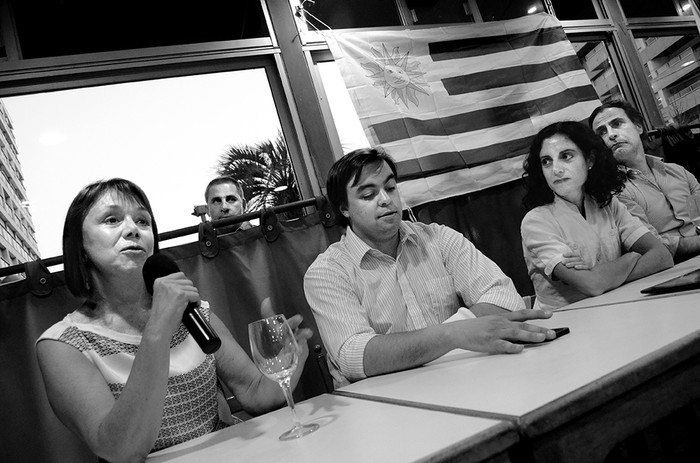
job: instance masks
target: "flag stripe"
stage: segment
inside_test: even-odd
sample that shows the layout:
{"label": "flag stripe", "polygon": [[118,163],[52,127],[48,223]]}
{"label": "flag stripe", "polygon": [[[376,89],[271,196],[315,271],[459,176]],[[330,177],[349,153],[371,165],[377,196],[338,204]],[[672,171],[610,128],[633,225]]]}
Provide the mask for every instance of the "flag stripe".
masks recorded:
{"label": "flag stripe", "polygon": [[[534,135],[477,148],[460,151],[436,153],[416,159],[396,162],[398,177],[402,182],[428,176],[436,175],[466,168],[471,168],[491,162],[523,155],[528,153],[530,144]],[[587,123],[587,118],[577,122]]]}
{"label": "flag stripe", "polygon": [[[577,56],[569,42],[557,42],[544,46],[523,48],[489,55],[434,63],[430,61],[428,57],[419,56],[415,57],[420,63],[432,72],[443,77],[451,77],[489,71],[496,69],[531,64],[543,64],[567,56]],[[416,53],[421,51],[420,47],[416,47]]]}
{"label": "flag stripe", "polygon": [[440,61],[481,56],[532,46],[546,45],[565,40],[566,36],[561,26],[554,28],[544,28],[530,32],[492,36],[483,36],[429,43],[429,53],[433,61]]}
{"label": "flag stripe", "polygon": [[533,117],[516,123],[448,136],[421,136],[382,145],[397,163],[427,156],[442,152],[462,151],[487,147],[494,143],[509,141],[534,135],[540,129],[552,123],[564,120],[584,120],[600,103],[596,100],[587,102],[581,102],[558,111]]}
{"label": "flag stripe", "polygon": [[[567,88],[590,86],[590,80],[585,71],[581,69],[538,82],[521,84],[506,87],[490,89],[471,93],[451,96],[447,94],[439,81],[434,87],[432,95],[436,110],[416,111],[406,114],[420,120],[457,115],[463,113],[469,109],[483,109],[501,106],[505,104],[513,104],[539,98],[552,97]],[[364,123],[366,127],[395,119],[399,115],[395,112],[381,111],[384,107],[374,102],[366,102],[360,110],[378,109],[365,117]],[[374,144],[379,142],[373,139]]]}
{"label": "flag stripe", "polygon": [[421,204],[433,198],[446,198],[481,190],[487,187],[498,185],[521,178],[523,157],[522,156],[500,161],[496,161],[469,169],[464,169],[428,177],[420,178],[399,183],[398,187],[405,206],[413,206]]}
{"label": "flag stripe", "polygon": [[429,156],[398,162],[397,166],[398,176],[401,181],[405,181],[423,177],[429,175],[434,175],[479,165],[489,162],[524,154],[527,150],[532,136],[522,138],[479,148],[455,152],[447,152],[435,153]]}
{"label": "flag stripe", "polygon": [[446,117],[423,120],[404,117],[370,126],[380,144],[388,143],[402,139],[423,135],[453,135],[467,131],[512,123],[529,118],[533,115],[546,113],[558,110],[581,101],[597,100],[598,96],[592,86],[570,88],[551,96],[499,107],[478,110]]}
{"label": "flag stripe", "polygon": [[447,92],[451,96],[518,84],[535,82],[552,78],[565,73],[582,69],[578,56],[574,55],[560,58],[550,62],[538,64],[528,64],[447,78],[441,80]]}

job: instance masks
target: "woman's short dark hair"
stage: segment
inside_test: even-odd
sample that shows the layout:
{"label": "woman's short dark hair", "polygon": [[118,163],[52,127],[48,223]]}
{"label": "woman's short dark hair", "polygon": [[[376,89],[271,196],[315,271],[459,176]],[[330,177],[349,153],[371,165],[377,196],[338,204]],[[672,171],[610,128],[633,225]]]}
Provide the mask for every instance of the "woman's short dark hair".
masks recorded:
{"label": "woman's short dark hair", "polygon": [[327,193],[336,215],[338,223],[343,226],[347,226],[349,222],[345,216],[340,212],[340,209],[347,207],[348,200],[346,187],[352,180],[352,186],[356,185],[360,179],[364,167],[368,165],[376,165],[386,161],[395,177],[397,177],[397,172],[395,163],[391,157],[380,147],[374,148],[366,148],[355,150],[345,155],[334,163],[329,172],[327,182]]}
{"label": "woman's short dark hair", "polygon": [[84,187],[75,197],[68,209],[63,230],[63,250],[64,272],[66,283],[71,293],[78,297],[85,297],[89,298],[93,295],[94,286],[91,282],[89,271],[90,263],[84,250],[83,233],[83,224],[90,210],[105,193],[113,192],[133,201],[148,211],[151,217],[151,225],[154,236],[154,252],[158,252],[158,232],[151,205],[143,190],[131,181],[119,178],[113,178],[95,182]]}
{"label": "woman's short dark hair", "polygon": [[573,142],[582,152],[586,160],[593,163],[584,186],[584,192],[594,198],[600,207],[604,207],[610,203],[612,196],[621,192],[625,181],[625,174],[618,169],[617,163],[611,151],[594,131],[584,124],[572,121],[565,121],[552,124],[541,130],[534,138],[531,144],[529,153],[523,164],[524,172],[523,176],[526,190],[523,200],[523,204],[527,210],[546,204],[552,203],[554,199],[554,194],[547,183],[543,173],[540,158],[543,142],[557,134],[563,135]]}

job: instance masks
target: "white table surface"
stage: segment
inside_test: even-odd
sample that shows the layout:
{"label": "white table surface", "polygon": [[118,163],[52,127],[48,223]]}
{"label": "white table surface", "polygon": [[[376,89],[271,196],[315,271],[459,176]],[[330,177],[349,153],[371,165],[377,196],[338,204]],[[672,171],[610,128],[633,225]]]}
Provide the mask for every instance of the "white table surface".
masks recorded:
{"label": "white table surface", "polygon": [[165,462],[281,462],[367,462],[371,461],[394,462],[439,461],[439,455],[462,452],[472,447],[483,453],[485,444],[501,439],[492,447],[499,449],[499,445],[510,446],[518,440],[513,425],[504,422],[326,394],[308,400],[297,405],[297,413],[303,423],[318,423],[321,427],[315,432],[297,440],[282,442],[277,437],[292,426],[290,410],[286,407],[228,428],[152,454],[148,458],[148,463]]}
{"label": "white table surface", "polygon": [[599,296],[588,298],[563,307],[557,310],[561,311],[605,305],[624,303],[635,301],[659,299],[672,297],[686,293],[693,292],[700,298],[700,290],[694,290],[662,295],[650,295],[641,293],[641,290],[650,286],[664,282],[672,278],[683,275],[693,270],[700,268],[700,256],[696,256],[669,269],[626,284]]}
{"label": "white table surface", "polygon": [[348,393],[398,403],[411,403],[459,413],[512,419],[522,417],[593,383],[600,383],[620,369],[634,367],[635,362],[643,363],[675,348],[682,352],[685,345],[697,345],[700,340],[700,293],[688,293],[668,298],[568,311],[556,312],[551,319],[535,321],[538,325],[552,327],[569,326],[572,333],[552,342],[528,347],[519,354],[488,355],[466,351],[454,351],[425,366],[410,370],[369,378],[338,389],[339,394]]}

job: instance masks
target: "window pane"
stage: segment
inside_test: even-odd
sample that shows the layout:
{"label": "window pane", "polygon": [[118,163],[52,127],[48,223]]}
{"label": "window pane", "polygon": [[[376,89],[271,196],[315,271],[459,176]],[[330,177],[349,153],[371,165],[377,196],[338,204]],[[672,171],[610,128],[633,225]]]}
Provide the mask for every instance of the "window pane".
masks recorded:
{"label": "window pane", "polygon": [[407,6],[411,10],[415,24],[439,24],[454,23],[475,22],[473,12],[471,12],[467,1],[463,0],[407,0]]}
{"label": "window pane", "polygon": [[312,14],[307,16],[307,20],[317,28],[322,30],[327,28],[310,15],[313,15],[332,29],[390,26],[402,25],[394,0],[334,0],[326,1],[307,2],[304,9]]}
{"label": "window pane", "polygon": [[700,120],[700,67],[698,63],[698,47],[700,47],[700,38],[695,35],[689,36],[655,37],[635,40],[638,51],[647,71],[647,75],[656,99],[657,104],[666,123],[674,123],[683,125]]}
{"label": "window pane", "polygon": [[[219,162],[232,147],[244,159],[246,147],[250,147],[252,161],[245,159],[255,176],[247,176],[246,193],[249,207],[262,200],[287,202],[298,191],[288,163],[270,171],[271,161],[286,157],[286,147],[272,151],[266,146],[258,150],[257,145],[276,140],[281,128],[265,69],[246,70],[130,83],[13,97],[3,99],[13,124],[31,212],[42,257],[61,255],[62,224],[70,202],[80,188],[93,181],[104,178],[121,177],[131,180],[143,188],[151,201],[161,233],[195,225],[202,221],[193,214],[195,206],[205,204],[204,191],[208,182],[218,174]],[[170,246],[179,240],[169,240],[163,245]],[[182,240],[195,241],[196,235]],[[287,184],[275,183],[286,178]]]}
{"label": "window pane", "polygon": [[370,144],[365,134],[354,106],[335,61],[317,63],[317,68],[322,81],[325,94],[336,130],[341,146],[343,154],[347,153],[353,150],[369,147]]}
{"label": "window pane", "polygon": [[477,0],[477,4],[482,17],[483,21],[495,21],[515,18],[534,13],[541,13],[545,11],[544,5],[541,0]]}
{"label": "window pane", "polygon": [[622,98],[619,82],[612,65],[610,57],[604,41],[591,41],[589,42],[578,42],[572,43],[580,60],[593,84],[594,87],[601,101],[605,102],[609,100]]}
{"label": "window pane", "polygon": [[559,20],[572,20],[593,19],[597,19],[597,14],[592,2],[592,0],[579,0],[575,1],[567,0],[551,0],[552,5],[556,16]]}
{"label": "window pane", "polygon": [[[26,262],[36,260],[39,253],[32,216],[27,208],[27,195],[13,127],[13,122],[0,99],[0,267],[6,267],[19,262]],[[0,277],[0,282],[5,281]]]}
{"label": "window pane", "polygon": [[164,0],[126,0],[118,2],[87,0],[61,1],[29,0],[10,0],[15,19],[23,58],[33,58],[184,44],[252,38],[269,36],[259,0],[241,0],[222,2],[203,2],[181,3]]}
{"label": "window pane", "polygon": [[673,0],[619,0],[626,17],[644,17],[667,16],[678,16]]}

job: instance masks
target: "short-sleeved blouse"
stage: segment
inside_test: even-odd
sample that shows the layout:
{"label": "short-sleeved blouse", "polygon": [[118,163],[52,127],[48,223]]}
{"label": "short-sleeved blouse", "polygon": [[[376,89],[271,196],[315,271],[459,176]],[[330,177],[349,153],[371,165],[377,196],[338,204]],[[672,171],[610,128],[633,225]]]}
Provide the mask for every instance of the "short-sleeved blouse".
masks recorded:
{"label": "short-sleeved blouse", "polygon": [[521,232],[523,251],[528,271],[536,293],[536,308],[555,309],[588,297],[573,287],[553,277],[553,269],[563,260],[563,254],[577,248],[584,262],[591,268],[600,263],[613,261],[621,256],[623,249],[629,250],[636,241],[648,231],[641,221],[630,214],[624,205],[614,197],[608,206],[601,208],[594,199],[586,195],[584,199],[585,219],[574,204],[556,196],[553,202],[533,209],[526,214],[521,225]]}

